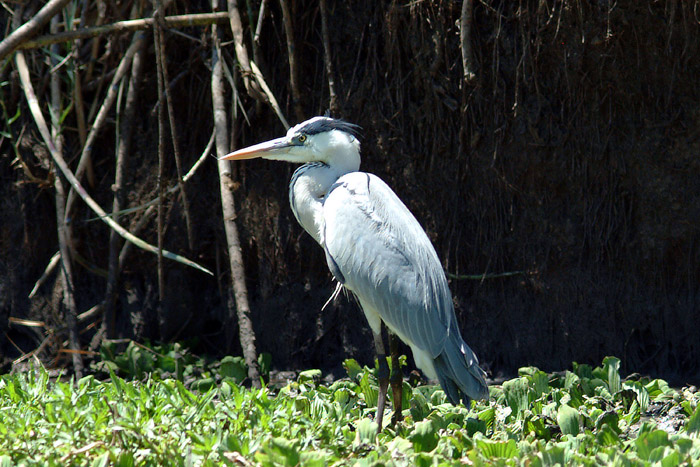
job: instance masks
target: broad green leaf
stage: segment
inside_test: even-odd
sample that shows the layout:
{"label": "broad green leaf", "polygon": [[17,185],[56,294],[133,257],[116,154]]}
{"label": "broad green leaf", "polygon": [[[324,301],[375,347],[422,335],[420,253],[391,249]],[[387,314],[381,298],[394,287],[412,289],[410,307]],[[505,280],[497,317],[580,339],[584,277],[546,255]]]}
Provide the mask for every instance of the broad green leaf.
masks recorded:
{"label": "broad green leaf", "polygon": [[663,448],[667,446],[672,446],[668,438],[668,434],[662,430],[655,430],[649,432],[641,433],[635,442],[637,449],[637,453],[642,460],[651,460],[650,455],[658,448]]}
{"label": "broad green leaf", "polygon": [[685,431],[692,437],[698,437],[700,433],[700,404],[698,404],[695,409],[695,410],[686,423],[685,427]]}
{"label": "broad green leaf", "polygon": [[575,436],[579,433],[579,411],[565,404],[562,404],[557,411],[557,422],[563,434],[567,434]]}
{"label": "broad green leaf", "polygon": [[528,407],[529,402],[528,393],[528,380],[524,376],[504,382],[502,385],[507,404],[511,408],[513,413],[519,418],[524,410]]}
{"label": "broad green leaf", "polygon": [[606,368],[607,372],[607,380],[609,389],[611,394],[615,394],[620,391],[620,376],[619,371],[620,365],[620,361],[618,358],[609,356],[604,358],[603,363],[604,368]]}
{"label": "broad green leaf", "polygon": [[518,456],[519,452],[515,440],[511,439],[506,442],[504,441],[491,441],[487,439],[477,439],[475,442],[477,447],[487,459],[509,459]]}
{"label": "broad green leaf", "polygon": [[232,378],[239,383],[245,380],[248,374],[244,358],[240,357],[227,356],[221,359],[219,367],[220,375],[223,377],[227,377]]}
{"label": "broad green leaf", "polygon": [[434,450],[438,443],[438,438],[437,431],[430,420],[427,420],[416,423],[413,431],[408,438],[413,444],[414,450],[417,452],[428,452]]}
{"label": "broad green leaf", "polygon": [[357,380],[359,376],[363,371],[362,368],[355,359],[346,359],[343,364],[343,365],[349,377],[353,380]]}
{"label": "broad green leaf", "polygon": [[378,428],[377,423],[366,418],[363,418],[358,421],[356,425],[356,435],[354,443],[357,447],[357,445],[369,444],[374,443],[377,434]]}

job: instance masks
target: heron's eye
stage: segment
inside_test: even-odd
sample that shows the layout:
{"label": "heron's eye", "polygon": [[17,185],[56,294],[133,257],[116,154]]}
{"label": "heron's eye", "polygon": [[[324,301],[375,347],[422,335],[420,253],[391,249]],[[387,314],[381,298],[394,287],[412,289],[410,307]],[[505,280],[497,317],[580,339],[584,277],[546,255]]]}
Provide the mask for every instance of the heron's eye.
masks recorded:
{"label": "heron's eye", "polygon": [[302,134],[298,136],[297,139],[300,143],[304,143],[307,139],[307,136],[304,134]]}

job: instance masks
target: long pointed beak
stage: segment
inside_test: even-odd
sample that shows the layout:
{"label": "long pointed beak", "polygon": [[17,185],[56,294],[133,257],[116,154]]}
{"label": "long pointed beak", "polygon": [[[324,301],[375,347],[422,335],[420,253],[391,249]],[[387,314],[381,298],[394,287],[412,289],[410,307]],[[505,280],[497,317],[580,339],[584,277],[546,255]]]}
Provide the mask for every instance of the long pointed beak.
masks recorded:
{"label": "long pointed beak", "polygon": [[223,160],[241,160],[276,155],[278,151],[283,150],[291,146],[293,146],[286,137],[282,137],[244,148],[228,154],[220,158]]}

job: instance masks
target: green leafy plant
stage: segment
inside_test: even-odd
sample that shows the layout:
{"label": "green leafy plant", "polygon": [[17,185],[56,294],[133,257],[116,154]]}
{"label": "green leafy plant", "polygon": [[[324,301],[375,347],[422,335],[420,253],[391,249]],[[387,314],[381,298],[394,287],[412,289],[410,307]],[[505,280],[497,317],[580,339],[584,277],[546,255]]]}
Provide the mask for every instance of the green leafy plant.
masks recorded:
{"label": "green leafy plant", "polygon": [[250,388],[240,385],[247,373],[241,357],[227,357],[218,362],[208,362],[175,345],[145,346],[126,344],[121,352],[105,347],[104,380],[91,376],[76,380],[52,379],[43,368],[0,377],[0,449],[2,465],[129,465],[144,464],[249,465],[460,465],[679,465],[700,463],[700,397],[694,388],[672,389],[664,380],[639,378],[625,380],[619,376],[620,360],[608,358],[598,368],[574,364],[572,370],[548,374],[532,367],[520,369],[519,376],[491,388],[491,398],[466,407],[447,404],[442,390],[435,386],[406,386],[409,396],[403,422],[377,433],[375,400],[376,382],[375,369],[346,360],[347,378],[324,385],[319,369],[304,371],[294,380],[281,387]]}

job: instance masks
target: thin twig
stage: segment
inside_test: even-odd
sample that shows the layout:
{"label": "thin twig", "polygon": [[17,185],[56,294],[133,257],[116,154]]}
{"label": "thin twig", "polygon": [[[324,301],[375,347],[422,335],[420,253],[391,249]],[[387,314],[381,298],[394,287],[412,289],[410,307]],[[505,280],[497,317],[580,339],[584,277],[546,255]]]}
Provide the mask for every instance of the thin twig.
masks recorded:
{"label": "thin twig", "polygon": [[[236,304],[240,342],[245,361],[248,367],[248,375],[254,387],[259,387],[260,383],[254,330],[252,324],[245,280],[245,272],[237,226],[235,222],[236,214],[233,193],[230,188],[232,184],[230,162],[219,159],[217,163],[220,181],[220,189],[224,224],[229,256],[232,285]],[[216,133],[216,146],[217,154],[220,158],[230,151],[227,130],[227,119],[222,87],[222,65],[219,40],[216,26],[212,30],[213,54],[213,67],[211,80],[213,113]],[[229,336],[233,327],[233,313],[230,309],[228,324]]]}
{"label": "thin twig", "polygon": [[[18,48],[20,50],[43,47],[51,44],[72,41],[79,39],[83,39],[111,33],[145,30],[153,27],[153,18],[144,18],[140,19],[120,21],[106,25],[79,29],[74,31],[68,31],[52,35],[40,36],[33,40],[29,40],[21,44]],[[199,14],[177,15],[165,17],[165,23],[168,28],[188,27],[197,26],[205,26],[229,20],[228,12],[216,12]]]}
{"label": "thin twig", "polygon": [[256,26],[255,31],[253,38],[253,50],[254,60],[259,63],[260,57],[260,53],[261,45],[260,38],[264,16],[265,18],[267,0],[262,0],[260,4]]}
{"label": "thin twig", "polygon": [[244,37],[242,23],[238,9],[238,0],[228,0],[228,10],[230,27],[233,35],[235,51],[242,73],[243,80],[246,91],[249,96],[259,101],[264,102],[263,95],[252,75],[249,57],[247,50],[244,44]]}
{"label": "thin twig", "polygon": [[[124,77],[130,66],[135,53],[141,45],[143,38],[142,33],[138,33],[133,36],[132,42],[121,61],[111,82],[105,99],[92,125],[81,154],[75,174],[76,178],[80,180],[88,164],[91,157],[94,142],[99,132],[106,121],[109,113],[117,97],[118,83]],[[72,188],[69,193],[66,208],[66,216],[70,216],[73,204],[75,200],[75,192]]]}
{"label": "thin twig", "polygon": [[[61,263],[61,280],[63,292],[63,302],[65,310],[65,320],[68,330],[69,348],[76,351],[80,350],[80,344],[76,321],[77,313],[77,305],[75,299],[75,283],[73,279],[73,275],[69,245],[71,241],[71,232],[65,221],[64,211],[66,199],[62,180],[58,171],[54,165],[54,184],[56,192],[55,202],[56,208],[58,238]],[[56,145],[56,152],[58,157],[62,157],[62,139],[58,119],[62,112],[61,105],[60,76],[56,73],[51,73],[50,80],[52,115],[51,133]],[[81,378],[84,366],[81,355],[76,352],[72,354],[73,369],[77,378]],[[58,29],[58,15],[51,19],[51,28],[52,32]],[[52,61],[57,62],[58,48],[55,44],[52,48]]]}
{"label": "thin twig", "polygon": [[0,62],[17,49],[30,38],[33,36],[55,16],[70,0],[50,0],[40,9],[34,17],[8,35],[0,44]]}
{"label": "thin twig", "polygon": [[292,16],[287,0],[279,0],[283,16],[284,29],[287,40],[287,46],[290,74],[290,84],[294,111],[298,122],[304,120],[304,115],[301,103],[301,94],[298,82],[298,74],[293,27]]}
{"label": "thin twig", "polygon": [[[126,161],[130,154],[133,129],[133,123],[135,115],[138,87],[141,78],[143,46],[133,55],[131,74],[120,131],[116,162],[115,179],[113,187],[114,194],[112,210],[112,219],[117,223],[124,197],[124,182]],[[115,310],[117,287],[117,280],[120,269],[118,253],[121,239],[113,229],[110,234],[108,273],[104,304],[104,317],[99,334],[101,338],[113,338],[115,334]]]}
{"label": "thin twig", "polygon": [[320,0],[320,7],[322,31],[322,40],[324,51],[324,58],[329,88],[329,104],[331,115],[335,116],[338,114],[339,110],[335,88],[335,80],[332,65],[332,55],[330,49],[330,45],[328,25],[327,0]]}
{"label": "thin twig", "polygon": [[58,264],[60,259],[60,251],[57,251],[50,259],[43,273],[36,283],[28,296],[30,299],[34,297],[43,283],[45,282]]}
{"label": "thin twig", "polygon": [[510,271],[512,272],[496,273],[487,274],[485,273],[481,274],[465,275],[459,275],[447,272],[446,271],[446,276],[451,279],[458,280],[482,280],[499,278],[510,277],[520,275],[525,275],[529,273],[526,271]]}
{"label": "thin twig", "polygon": [[284,126],[287,130],[290,126],[283,113],[274,95],[269,87],[266,82],[261,72],[255,63],[256,62],[250,61],[251,68],[257,80],[267,97],[270,105],[271,106],[281,122]]}
{"label": "thin twig", "polygon": [[[138,233],[146,224],[156,210],[157,204],[159,197],[146,204],[147,208],[141,217],[130,230],[134,234]],[[208,159],[214,143],[215,135],[215,131],[213,131],[207,146],[197,162],[192,167],[182,179],[186,182],[193,177],[197,169],[202,165],[204,161]],[[119,264],[121,269],[130,250],[132,244],[127,242],[124,245],[119,255]],[[174,193],[180,188],[177,184],[168,190],[168,194]]]}
{"label": "thin twig", "polygon": [[[90,208],[107,224],[124,238],[139,247],[152,253],[158,253],[158,249],[130,233],[112,219],[88,194],[67,165],[65,161],[57,152],[34,92],[29,76],[28,68],[23,54],[19,51],[15,57],[17,68],[24,93],[34,119],[54,161],[73,188]],[[200,265],[179,255],[163,249],[163,256],[212,275],[212,272]]]}
{"label": "thin twig", "polygon": [[460,35],[462,54],[463,70],[465,83],[469,85],[473,84],[476,79],[476,67],[474,61],[471,40],[471,29],[473,18],[473,0],[463,0],[460,23]]}
{"label": "thin twig", "polygon": [[[173,155],[175,161],[177,176],[177,180],[180,190],[188,240],[188,244],[190,251],[194,250],[194,233],[191,218],[188,198],[184,183],[182,179],[182,159],[180,151],[178,135],[175,119],[175,113],[170,90],[170,86],[164,86],[165,98],[167,104],[168,118],[172,143]],[[164,33],[162,27],[158,27],[153,30],[157,32],[156,39],[159,43],[160,54],[159,61],[160,60],[164,83],[170,83],[168,72],[165,49]]]}
{"label": "thin twig", "polygon": [[158,172],[157,183],[160,201],[158,205],[157,227],[158,261],[157,265],[159,298],[158,313],[159,321],[161,325],[165,322],[164,319],[163,310],[165,295],[165,280],[162,254],[164,239],[165,163],[165,142],[164,91],[165,83],[163,75],[163,69],[161,45],[159,38],[162,27],[163,9],[162,3],[158,0],[153,0],[154,4],[154,24],[153,33],[155,49],[157,74],[158,110]]}

